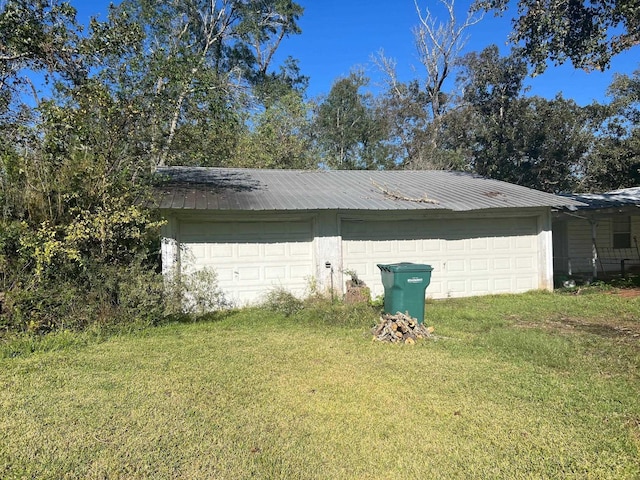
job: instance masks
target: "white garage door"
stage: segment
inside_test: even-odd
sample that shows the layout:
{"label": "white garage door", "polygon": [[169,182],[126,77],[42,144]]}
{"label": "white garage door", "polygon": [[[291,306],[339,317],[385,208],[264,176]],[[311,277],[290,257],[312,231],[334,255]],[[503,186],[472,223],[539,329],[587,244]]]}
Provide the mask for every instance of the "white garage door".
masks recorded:
{"label": "white garage door", "polygon": [[343,268],[354,270],[371,287],[374,297],[384,293],[377,264],[394,263],[403,261],[428,264],[434,268],[427,292],[427,297],[438,298],[468,296],[495,293],[521,292],[538,288],[539,282],[538,263],[537,222],[535,217],[508,219],[486,219],[378,222],[364,221],[342,221]]}
{"label": "white garage door", "polygon": [[307,287],[309,279],[313,274],[312,222],[300,221],[290,222],[241,222],[209,223],[197,222],[180,224],[181,262],[186,271],[210,266],[217,272],[219,285],[225,293],[226,298],[239,305],[259,302],[273,287],[282,287],[295,294],[302,295]]}

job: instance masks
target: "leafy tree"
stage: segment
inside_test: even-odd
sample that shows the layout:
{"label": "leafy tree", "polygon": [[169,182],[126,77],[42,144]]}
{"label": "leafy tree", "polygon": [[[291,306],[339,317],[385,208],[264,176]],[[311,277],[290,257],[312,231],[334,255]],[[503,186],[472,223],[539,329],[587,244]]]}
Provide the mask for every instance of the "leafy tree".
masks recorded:
{"label": "leafy tree", "polygon": [[102,70],[100,77],[104,83],[111,85],[117,94],[132,101],[147,123],[132,140],[137,142],[139,150],[149,159],[150,167],[167,164],[225,165],[238,144],[245,110],[252,98],[252,88],[263,87],[256,93],[263,99],[280,86],[290,86],[303,79],[288,77],[290,69],[274,75],[269,70],[275,53],[284,37],[301,32],[296,22],[302,13],[302,8],[294,2],[283,0],[191,0],[166,2],[158,0],[126,0],[112,8],[109,23],[96,26],[95,31],[105,37],[104,44],[115,30],[140,29],[141,33],[137,43],[125,52],[110,57],[108,68]]}
{"label": "leafy tree", "polygon": [[522,109],[521,94],[527,70],[524,62],[515,56],[501,58],[497,46],[491,46],[479,53],[471,53],[465,56],[461,62],[463,68],[458,79],[464,92],[463,101],[470,114],[466,118],[472,123],[467,126],[468,134],[464,140],[471,152],[470,165],[475,172],[489,177],[507,180],[511,175],[512,167],[517,155],[517,148],[514,143],[520,137],[516,131],[514,121],[522,117]]}
{"label": "leafy tree", "polygon": [[298,93],[293,91],[282,96],[267,108],[258,112],[251,119],[252,129],[244,135],[240,141],[233,164],[241,167],[264,168],[295,169],[317,168],[319,161],[313,145],[311,131],[311,108]]}
{"label": "leafy tree", "polygon": [[523,95],[523,83],[527,70],[523,60],[516,56],[500,57],[496,46],[492,46],[478,54],[472,53],[465,57],[463,74],[459,79],[463,83],[465,108],[471,114],[466,117],[468,134],[464,138],[471,169],[479,174],[550,192],[568,191],[573,189],[580,166],[592,143],[592,133],[585,127],[587,112],[570,100],[566,100],[559,96],[552,100],[535,97],[528,98]]}
{"label": "leafy tree", "polygon": [[[621,52],[640,44],[640,3],[636,0],[517,0],[518,16],[514,21],[513,41],[522,45],[523,53],[534,66],[537,72],[545,71],[547,58],[557,64],[570,60],[576,68],[595,69],[602,70],[608,67],[612,57]],[[476,0],[474,8],[502,12],[509,8],[509,0]]]}
{"label": "leafy tree", "polygon": [[79,28],[75,20],[76,10],[66,2],[53,2],[42,0],[13,0],[5,2],[0,12],[0,114],[5,115],[14,101],[20,102],[20,96],[25,92],[24,87],[28,87],[30,92],[35,94],[35,87],[25,72],[29,70],[38,70],[50,75],[57,75],[79,83],[86,75],[86,70],[80,60],[79,49]]}
{"label": "leafy tree", "polygon": [[[160,223],[154,211],[148,208],[150,174],[157,165],[173,162],[223,165],[235,157],[237,147],[247,131],[248,107],[262,101],[274,120],[280,96],[305,85],[294,61],[288,61],[277,74],[272,69],[273,55],[284,37],[300,32],[296,22],[303,9],[288,0],[193,0],[161,2],[157,0],[126,0],[111,8],[107,22],[92,21],[86,34],[77,26],[74,8],[62,1],[7,0],[0,4],[0,242],[0,285],[5,305],[0,314],[0,327],[43,330],[65,326],[81,327],[88,322],[143,319],[152,321],[163,312],[162,282],[156,273]],[[43,99],[29,80],[35,75],[43,76]],[[293,145],[290,156],[284,162],[298,161]],[[33,99],[25,100],[25,92],[34,92]]]}
{"label": "leafy tree", "polygon": [[371,96],[360,93],[360,89],[368,84],[368,80],[363,75],[354,73],[347,77],[339,79],[334,83],[328,96],[318,107],[314,125],[319,145],[324,152],[324,162],[328,167],[340,169],[370,169],[383,168],[391,163],[390,149],[384,143],[387,137],[385,129],[386,124],[373,105]]}
{"label": "leafy tree", "polygon": [[596,105],[592,107],[595,112],[593,117],[598,119],[599,131],[594,149],[586,160],[581,181],[581,188],[588,191],[604,191],[640,185],[640,70],[636,70],[632,76],[624,75],[616,75],[607,92],[612,99],[611,103],[607,105]]}

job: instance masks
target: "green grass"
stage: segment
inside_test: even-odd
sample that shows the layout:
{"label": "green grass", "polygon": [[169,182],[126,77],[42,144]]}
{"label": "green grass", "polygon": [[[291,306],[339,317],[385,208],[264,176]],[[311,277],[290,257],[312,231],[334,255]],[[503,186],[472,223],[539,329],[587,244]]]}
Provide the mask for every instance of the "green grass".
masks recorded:
{"label": "green grass", "polygon": [[428,302],[425,322],[434,326],[439,339],[406,346],[372,342],[368,329],[373,315],[366,309],[310,305],[287,317],[262,309],[239,310],[213,322],[172,324],[110,337],[67,333],[33,343],[13,341],[4,345],[0,362],[0,478],[329,478],[336,479],[479,478],[529,479],[551,478],[634,479],[640,475],[640,335],[640,300],[604,293],[569,295],[539,293]]}

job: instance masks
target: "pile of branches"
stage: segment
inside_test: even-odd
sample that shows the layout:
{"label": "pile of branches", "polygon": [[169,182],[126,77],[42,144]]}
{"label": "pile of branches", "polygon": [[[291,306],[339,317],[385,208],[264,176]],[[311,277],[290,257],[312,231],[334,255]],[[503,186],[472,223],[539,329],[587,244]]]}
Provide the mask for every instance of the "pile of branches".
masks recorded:
{"label": "pile of branches", "polygon": [[380,317],[380,323],[372,329],[373,337],[374,340],[398,343],[414,344],[418,340],[433,337],[434,327],[426,327],[407,313],[398,312],[393,315],[386,313]]}

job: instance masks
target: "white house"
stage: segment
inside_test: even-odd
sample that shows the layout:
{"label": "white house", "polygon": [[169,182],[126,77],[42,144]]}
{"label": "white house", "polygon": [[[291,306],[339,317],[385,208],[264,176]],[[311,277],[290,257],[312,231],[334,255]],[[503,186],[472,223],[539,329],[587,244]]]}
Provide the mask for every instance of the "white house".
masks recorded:
{"label": "white house", "polygon": [[598,194],[575,194],[566,197],[581,202],[582,206],[566,206],[554,212],[552,226],[554,241],[554,269],[557,275],[578,276],[596,278],[624,274],[640,264],[640,248],[637,240],[640,235],[640,186]]}
{"label": "white house", "polygon": [[168,222],[163,232],[162,260],[164,272],[212,267],[218,274],[219,285],[229,299],[239,304],[259,302],[272,288],[281,287],[302,296],[312,285],[322,290],[344,291],[345,271],[354,271],[371,288],[373,297],[384,294],[378,264],[405,262],[427,264],[434,267],[426,296],[436,298],[519,292],[553,288],[552,207],[580,206],[577,201],[502,182],[458,172],[436,171],[313,171],[168,167],[157,170],[164,180],[159,189],[159,206]]}

